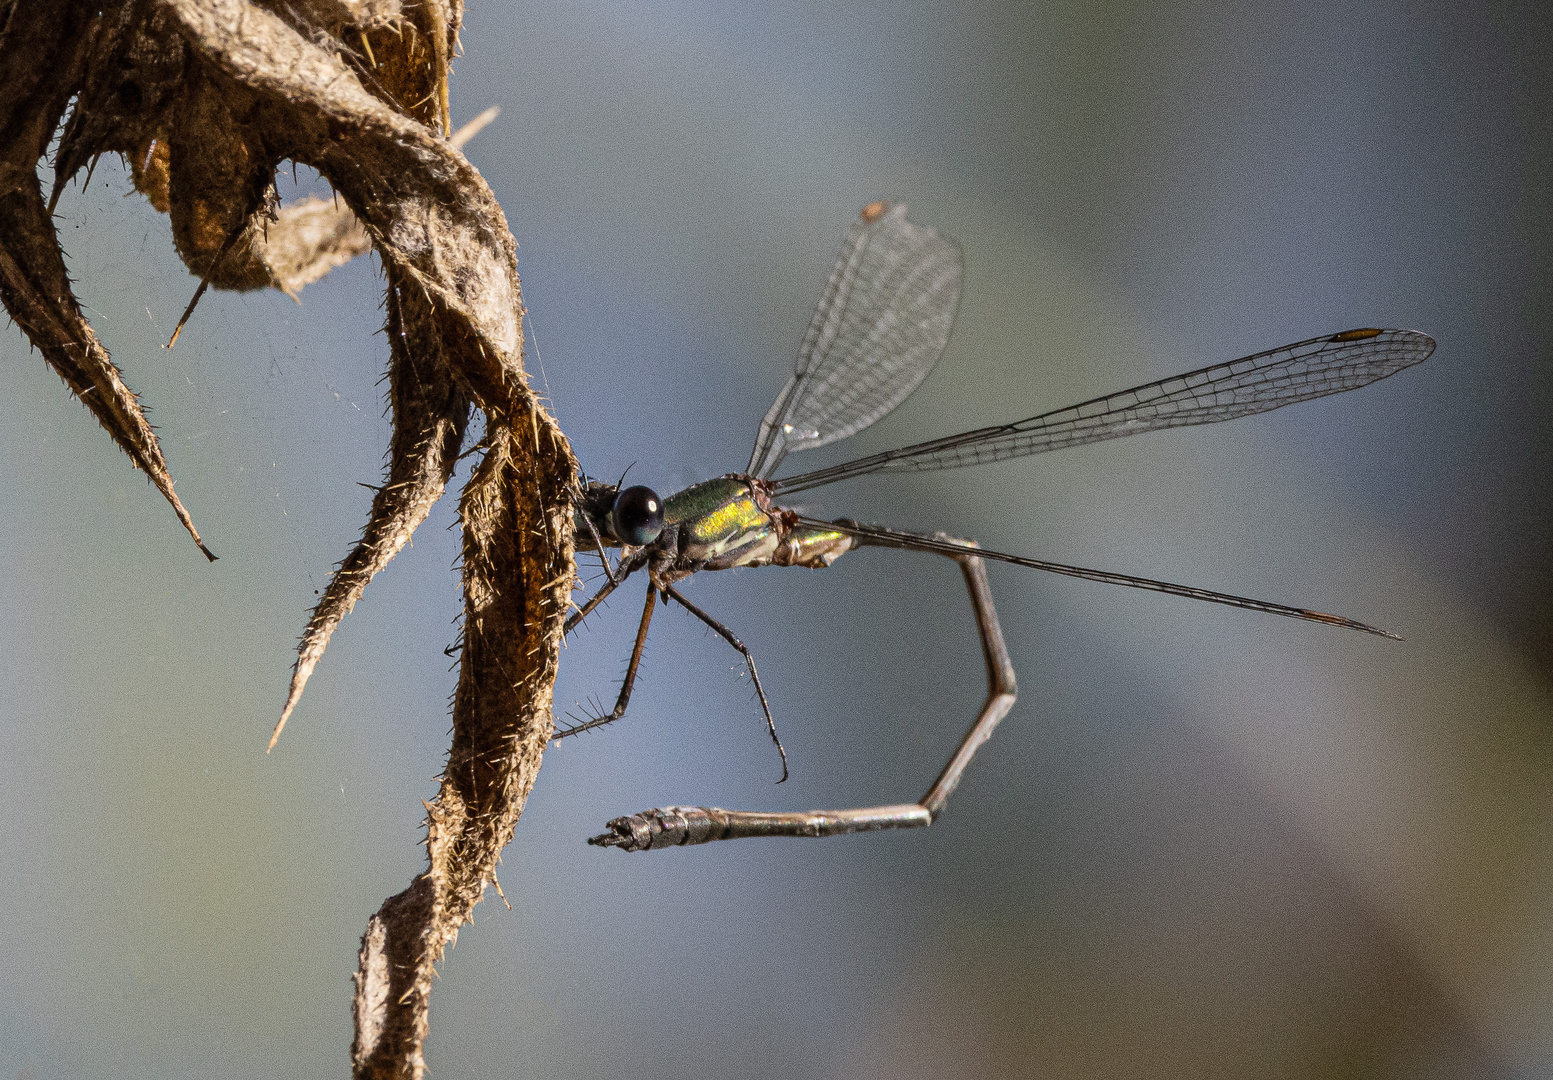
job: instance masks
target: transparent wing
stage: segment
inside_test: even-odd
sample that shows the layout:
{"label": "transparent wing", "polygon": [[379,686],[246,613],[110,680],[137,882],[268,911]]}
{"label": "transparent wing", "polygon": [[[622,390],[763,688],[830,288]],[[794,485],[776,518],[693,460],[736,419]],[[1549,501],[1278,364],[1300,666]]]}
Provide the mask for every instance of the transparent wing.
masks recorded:
{"label": "transparent wing", "polygon": [[799,352],[795,373],[763,419],[746,473],[768,477],[788,452],[825,445],[866,428],[903,402],[927,375],[945,348],[960,296],[962,261],[959,245],[934,230],[906,221],[906,206],[877,202],[866,206],[850,233],[814,313]]}
{"label": "transparent wing", "polygon": [[1149,384],[1011,424],[975,430],[874,455],[773,482],[776,493],[791,493],[871,473],[947,469],[1012,458],[1159,429],[1217,422],[1363,386],[1427,359],[1437,343],[1418,331],[1391,329],[1358,329],[1293,344]]}

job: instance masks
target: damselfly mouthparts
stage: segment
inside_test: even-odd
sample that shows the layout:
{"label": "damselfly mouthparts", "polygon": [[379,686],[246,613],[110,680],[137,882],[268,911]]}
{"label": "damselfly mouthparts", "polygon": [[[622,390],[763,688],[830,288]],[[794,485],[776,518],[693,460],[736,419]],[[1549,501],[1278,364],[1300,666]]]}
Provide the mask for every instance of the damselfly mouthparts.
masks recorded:
{"label": "damselfly mouthparts", "polygon": [[[802,342],[795,373],[762,421],[747,469],[703,482],[662,499],[648,488],[590,483],[580,491],[576,511],[578,547],[599,552],[610,579],[567,620],[567,634],[632,573],[647,570],[647,597],[624,682],[613,710],[558,733],[558,739],[620,719],[627,707],[655,604],[660,597],[682,605],[743,655],[773,739],[781,746],[751,653],[729,629],[685,598],[675,584],[700,571],[746,566],[826,567],[855,547],[878,546],[941,554],[958,562],[967,583],[988,669],[989,691],[981,711],[926,794],[916,803],[834,811],[757,813],[702,807],[666,807],[612,820],[590,843],[633,851],[751,836],[815,836],[928,825],[937,818],[975,752],[1014,704],[1017,684],[986,579],[985,559],[1396,637],[1349,618],[1191,587],[995,552],[943,534],[928,536],[846,520],[818,521],[777,505],[776,498],[871,473],[957,468],[1165,428],[1217,422],[1363,386],[1428,358],[1435,340],[1417,331],[1367,328],[1324,336],[1187,373],[1015,423],[986,427],[783,478],[772,477],[788,452],[824,446],[868,427],[903,402],[929,373],[947,344],[960,293],[963,257],[955,241],[906,220],[904,206],[875,202],[864,208],[843,247]],[[618,566],[610,564],[610,547],[622,548]]]}

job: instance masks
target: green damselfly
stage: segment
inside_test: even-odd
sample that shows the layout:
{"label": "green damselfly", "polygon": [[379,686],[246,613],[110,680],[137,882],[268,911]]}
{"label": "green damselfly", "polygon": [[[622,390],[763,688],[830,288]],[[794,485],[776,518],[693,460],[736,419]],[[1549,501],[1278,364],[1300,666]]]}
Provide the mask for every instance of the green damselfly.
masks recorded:
{"label": "green damselfly", "polygon": [[[802,342],[795,372],[763,420],[746,470],[699,483],[662,499],[647,487],[590,482],[579,489],[575,515],[579,548],[598,551],[609,580],[567,620],[568,634],[633,572],[647,571],[646,601],[626,674],[614,709],[556,733],[561,738],[613,722],[626,711],[656,602],[674,600],[743,655],[772,739],[782,748],[751,653],[730,630],[685,597],[675,584],[700,571],[772,565],[823,568],[857,547],[876,546],[940,554],[959,563],[968,588],[988,670],[989,692],[980,712],[927,793],[916,803],[833,811],[758,813],[676,805],[615,819],[589,843],[635,851],[751,836],[816,836],[929,825],[937,818],[976,750],[1015,703],[1015,675],[988,586],[985,559],[1106,583],[1118,584],[1393,637],[1390,633],[1348,618],[1188,586],[988,551],[967,540],[906,532],[845,519],[817,520],[777,504],[777,498],[872,473],[951,469],[1165,428],[1217,422],[1360,387],[1427,359],[1435,340],[1417,331],[1365,328],[1320,337],[1176,376],[1018,422],[968,431],[788,477],[773,477],[788,452],[824,446],[862,430],[898,406],[924,379],[946,347],[960,295],[963,259],[955,241],[905,219],[905,206],[876,202],[864,208],[843,247]],[[619,565],[611,565],[608,548],[621,548]]]}

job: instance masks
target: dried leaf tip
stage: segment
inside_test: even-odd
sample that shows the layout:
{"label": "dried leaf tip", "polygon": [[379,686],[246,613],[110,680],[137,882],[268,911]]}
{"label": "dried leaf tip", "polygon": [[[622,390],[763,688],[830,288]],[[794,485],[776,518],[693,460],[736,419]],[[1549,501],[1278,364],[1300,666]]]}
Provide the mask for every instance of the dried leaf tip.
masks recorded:
{"label": "dried leaf tip", "polygon": [[293,681],[288,694],[288,698],[281,715],[274,728],[266,750],[266,754],[270,753],[278,742],[290,716],[299,700],[306,681],[306,674],[299,672],[294,672]]}

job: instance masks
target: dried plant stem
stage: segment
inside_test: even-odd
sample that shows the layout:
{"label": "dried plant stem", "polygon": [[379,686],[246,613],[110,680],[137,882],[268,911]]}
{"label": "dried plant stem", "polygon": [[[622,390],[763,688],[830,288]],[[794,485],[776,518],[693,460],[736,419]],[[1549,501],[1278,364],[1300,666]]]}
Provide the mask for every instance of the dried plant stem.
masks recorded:
{"label": "dried plant stem", "polygon": [[[462,16],[461,0],[428,0],[412,7],[387,0],[118,0],[0,0],[0,284],[0,300],[47,360],[163,493],[195,540],[200,540],[176,495],[153,431],[76,304],[35,167],[73,99],[56,158],[55,196],[81,166],[110,151],[130,156],[136,186],[171,217],[177,249],[189,268],[218,289],[276,287],[292,293],[371,245],[386,270],[393,434],[388,471],[360,542],[341,564],[305,630],[281,724],[292,711],[331,634],[373,576],[406,542],[441,494],[458,459],[473,407],[485,415],[483,450],[461,497],[465,610],[452,742],[437,799],[427,804],[428,869],[370,919],[362,942],[354,1003],[353,1071],[360,1078],[420,1077],[435,964],[484,894],[534,781],[552,726],[551,697],[573,568],[571,495],[577,467],[564,437],[529,389],[524,368],[515,244],[496,198],[448,135],[447,62]],[[333,185],[346,209],[330,211],[315,199],[277,213],[274,205],[274,168],[285,159],[313,166]]]}

